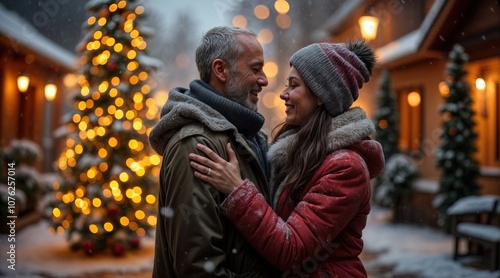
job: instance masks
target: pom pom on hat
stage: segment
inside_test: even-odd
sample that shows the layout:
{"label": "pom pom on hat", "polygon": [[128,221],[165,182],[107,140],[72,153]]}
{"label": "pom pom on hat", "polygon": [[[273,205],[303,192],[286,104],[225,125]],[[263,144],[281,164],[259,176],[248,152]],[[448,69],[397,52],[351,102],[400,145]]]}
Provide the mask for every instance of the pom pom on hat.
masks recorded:
{"label": "pom pom on hat", "polygon": [[306,46],[295,53],[290,59],[290,65],[296,69],[313,94],[320,98],[329,114],[334,117],[348,110],[352,104],[359,96],[359,89],[370,79],[375,63],[375,57],[373,49],[367,44],[361,41],[357,41],[346,44],[340,43],[316,43]]}

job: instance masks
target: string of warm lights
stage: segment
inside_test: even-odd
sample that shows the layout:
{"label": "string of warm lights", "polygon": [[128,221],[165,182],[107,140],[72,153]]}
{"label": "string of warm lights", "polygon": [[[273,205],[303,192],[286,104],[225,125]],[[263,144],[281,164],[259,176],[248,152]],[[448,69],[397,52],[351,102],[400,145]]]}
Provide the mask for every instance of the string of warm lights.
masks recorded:
{"label": "string of warm lights", "polygon": [[123,1],[110,0],[100,2],[89,8],[92,14],[87,21],[87,34],[82,41],[80,49],[83,53],[80,59],[82,73],[77,79],[81,88],[74,101],[74,111],[66,126],[68,133],[64,149],[57,162],[62,179],[53,185],[55,193],[52,205],[51,216],[53,225],[51,229],[54,233],[68,233],[73,248],[82,248],[88,254],[110,247],[115,255],[121,255],[124,249],[138,247],[138,238],[146,235],[150,229],[156,225],[156,179],[160,157],[152,152],[147,145],[147,137],[153,125],[158,109],[153,98],[150,96],[151,88],[148,82],[150,68],[140,61],[147,46],[145,39],[141,34],[137,21],[144,12],[144,8],[133,1]]}

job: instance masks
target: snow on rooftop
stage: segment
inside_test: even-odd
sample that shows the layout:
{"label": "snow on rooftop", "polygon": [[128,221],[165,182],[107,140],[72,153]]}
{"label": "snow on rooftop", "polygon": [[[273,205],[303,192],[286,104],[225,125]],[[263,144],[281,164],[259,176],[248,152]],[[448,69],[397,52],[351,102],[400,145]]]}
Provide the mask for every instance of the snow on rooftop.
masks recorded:
{"label": "snow on rooftop", "polygon": [[[385,64],[396,60],[415,53],[418,51],[424,39],[428,34],[431,28],[446,2],[446,0],[436,0],[419,28],[377,49],[378,62],[381,64]],[[345,5],[343,5],[331,16],[327,19],[326,23],[315,32],[312,36],[317,40],[325,40],[328,36],[329,32],[337,28],[348,18],[352,16],[352,13],[364,2],[359,0],[347,1]]]}
{"label": "snow on rooftop", "polygon": [[352,1],[347,1],[338,8],[326,21],[313,35],[313,38],[318,41],[321,41],[327,39],[329,32],[338,28],[338,26],[348,18],[352,16],[352,14],[365,0],[350,0]]}
{"label": "snow on rooftop", "polygon": [[422,37],[420,41],[419,47],[425,37],[428,36],[429,31],[431,30],[432,26],[436,20],[445,4],[446,4],[446,0],[436,0],[429,11],[421,25],[419,29]]}
{"label": "snow on rooftop", "polygon": [[0,3],[0,33],[9,38],[13,48],[15,49],[19,45],[23,45],[29,48],[35,52],[69,69],[75,69],[77,63],[77,59],[75,55],[60,46],[47,38],[40,33],[28,22],[14,12],[7,9]]}
{"label": "snow on rooftop", "polygon": [[443,7],[446,3],[446,0],[436,0],[419,28],[405,35],[400,38],[385,45],[377,49],[378,63],[385,64],[412,54],[416,53],[419,49],[424,39],[428,34],[428,33]]}
{"label": "snow on rooftop", "polygon": [[421,38],[419,29],[418,29],[403,36],[397,40],[391,42],[377,49],[376,50],[379,63],[384,64],[388,63],[392,61],[396,60],[413,53],[417,52],[419,44]]}

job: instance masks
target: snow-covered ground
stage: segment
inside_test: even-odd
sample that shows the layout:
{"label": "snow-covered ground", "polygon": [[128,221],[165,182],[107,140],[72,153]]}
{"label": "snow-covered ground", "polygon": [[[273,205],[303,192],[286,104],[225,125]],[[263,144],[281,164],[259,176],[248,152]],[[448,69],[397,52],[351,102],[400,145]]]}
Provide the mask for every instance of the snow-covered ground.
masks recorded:
{"label": "snow-covered ground", "polygon": [[[463,259],[459,262],[452,260],[453,244],[453,236],[432,228],[411,225],[390,223],[391,214],[389,210],[374,206],[370,215],[367,226],[364,231],[363,236],[365,244],[364,253],[364,263],[369,273],[375,273],[369,278],[410,277],[451,278],[500,278],[500,271],[487,271],[484,266],[488,266],[487,262],[477,262],[477,260],[484,260],[484,258],[475,258]],[[466,266],[481,264],[481,269]],[[383,274],[376,273],[384,270]]]}
{"label": "snow-covered ground", "polygon": [[10,269],[11,262],[7,260],[10,256],[9,251],[11,242],[7,242],[7,235],[1,235],[0,273],[0,277],[95,277],[101,273],[116,274],[116,277],[126,277],[125,273],[135,273],[149,271],[153,267],[154,246],[154,242],[152,238],[146,238],[141,241],[141,249],[127,252],[121,257],[114,257],[110,252],[88,256],[84,255],[82,250],[76,252],[69,249],[65,236],[61,235],[53,235],[49,233],[49,224],[45,219],[24,229],[19,234],[15,234],[15,270]]}
{"label": "snow-covered ground", "polygon": [[[370,215],[368,224],[364,232],[365,248],[363,259],[371,278],[399,277],[464,278],[495,278],[500,276],[500,271],[491,272],[487,270],[468,267],[461,263],[452,260],[453,240],[450,235],[435,229],[410,225],[389,223],[390,217],[390,211],[375,206]],[[0,277],[93,277],[103,273],[114,274],[118,277],[129,277],[126,273],[143,273],[145,277],[149,277],[153,262],[153,252],[154,244],[152,239],[145,239],[142,243],[143,249],[126,253],[124,257],[118,258],[104,254],[88,257],[79,252],[71,252],[63,235],[51,235],[48,231],[48,222],[40,221],[16,234],[15,249],[15,271],[9,269],[8,253],[11,242],[7,242],[7,235],[1,235]]]}

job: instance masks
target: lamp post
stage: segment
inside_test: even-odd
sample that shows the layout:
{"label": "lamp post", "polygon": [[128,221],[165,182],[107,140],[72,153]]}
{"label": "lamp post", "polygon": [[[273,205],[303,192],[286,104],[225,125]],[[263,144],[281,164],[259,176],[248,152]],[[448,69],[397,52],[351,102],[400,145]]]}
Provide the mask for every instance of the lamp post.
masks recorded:
{"label": "lamp post", "polygon": [[483,93],[483,105],[481,113],[481,114],[485,119],[487,116],[487,99],[486,92],[485,87],[486,89],[486,84],[484,79],[480,77],[478,77],[475,81],[475,86],[478,91]]}
{"label": "lamp post", "polygon": [[379,21],[380,20],[376,17],[372,16],[361,16],[358,21],[360,27],[362,38],[368,41],[374,40],[376,38]]}
{"label": "lamp post", "polygon": [[54,100],[57,92],[57,86],[54,84],[46,84],[44,88],[44,91],[46,100],[50,102]]}
{"label": "lamp post", "polygon": [[[487,116],[488,118],[487,107],[487,100],[486,83],[484,79],[483,80],[482,75],[481,72],[479,76],[475,81],[475,86],[478,92],[478,96],[480,93],[482,96],[482,102],[481,115],[483,119],[483,124],[484,128],[483,129],[484,139],[482,139],[485,145],[485,146],[489,147],[490,145],[489,132],[488,127],[488,123]],[[481,97],[478,98],[481,100]]]}
{"label": "lamp post", "polygon": [[19,92],[23,93],[27,91],[29,86],[30,80],[29,76],[25,74],[21,74],[23,75],[19,75],[17,79],[17,84]]}
{"label": "lamp post", "polygon": [[44,126],[42,144],[45,153],[44,158],[44,171],[49,172],[53,170],[51,166],[52,160],[53,139],[52,136],[52,103],[56,96],[57,92],[57,86],[51,83],[47,83],[44,88],[44,92],[46,101],[45,100],[44,119]]}

